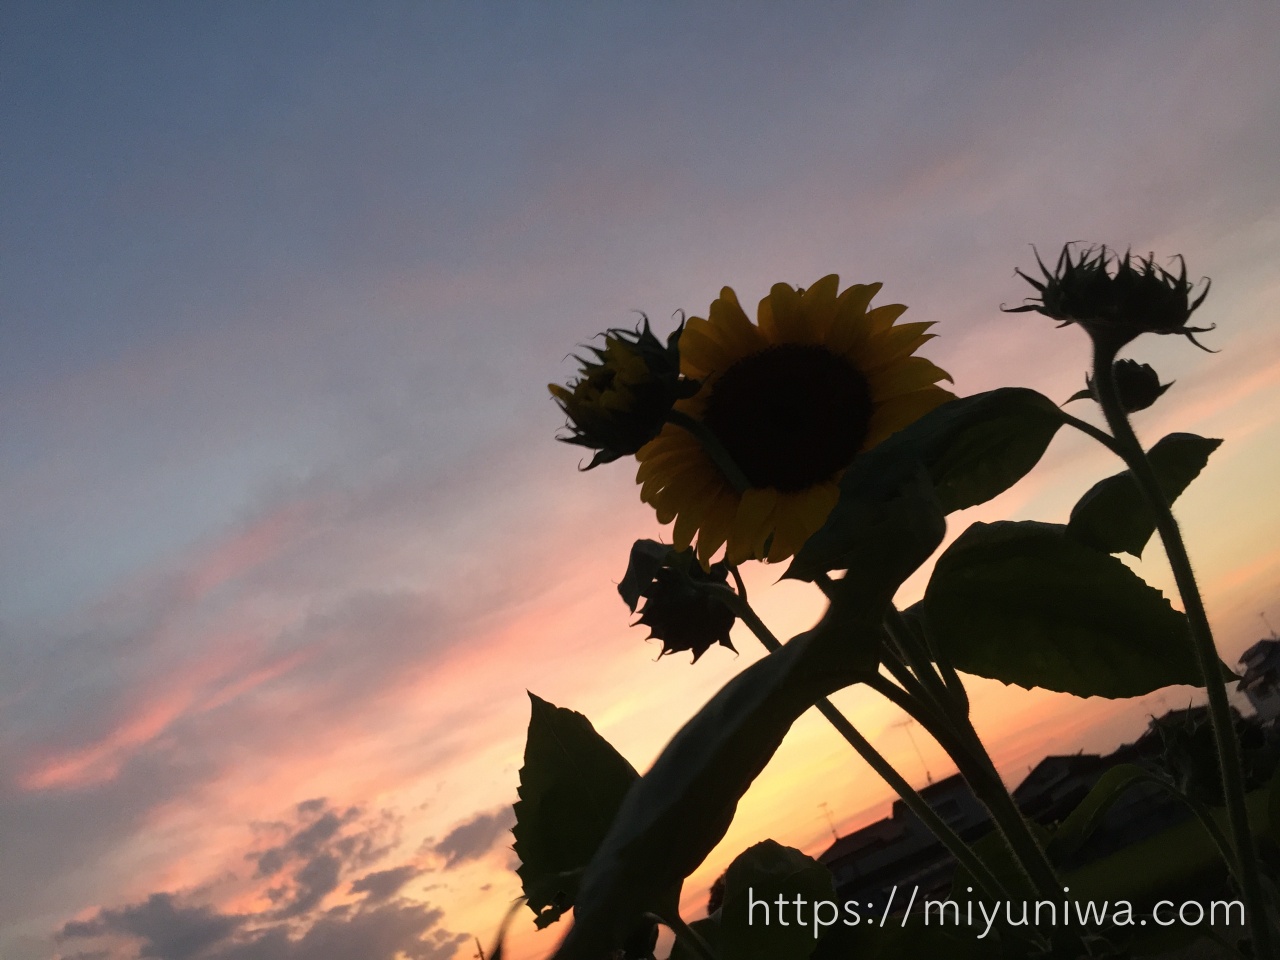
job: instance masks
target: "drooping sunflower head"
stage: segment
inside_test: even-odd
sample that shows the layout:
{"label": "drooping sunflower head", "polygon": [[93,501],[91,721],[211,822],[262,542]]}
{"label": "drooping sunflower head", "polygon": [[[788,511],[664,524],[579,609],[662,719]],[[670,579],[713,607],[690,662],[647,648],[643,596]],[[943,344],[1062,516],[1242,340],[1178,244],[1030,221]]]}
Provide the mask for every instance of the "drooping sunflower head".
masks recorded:
{"label": "drooping sunflower head", "polygon": [[576,356],[580,364],[579,377],[567,385],[549,384],[548,389],[567,417],[569,434],[559,439],[597,451],[586,470],[634,453],[657,434],[676,399],[689,396],[698,387],[680,378],[678,344],[681,328],[673,332],[665,345],[652,334],[646,317],[642,325],[633,331],[613,327],[602,334],[604,346],[587,348],[591,357]]}
{"label": "drooping sunflower head", "polygon": [[689,318],[680,341],[682,374],[702,384],[695,395],[674,407],[695,429],[669,422],[656,437],[637,452],[642,499],[655,507],[660,523],[675,522],[673,542],[681,550],[696,541],[698,558],[705,566],[722,545],[729,564],[755,558],[776,562],[791,556],[822,525],[838,498],[838,480],[854,457],[953,397],[936,383],[950,376],[915,351],[930,338],[929,323],[896,324],[906,307],[899,304],[868,307],[881,284],[854,285],[840,293],[837,276],[831,274],[805,290],[777,283],[760,303],[756,323],[751,323],[731,288],[725,287],[705,318]]}

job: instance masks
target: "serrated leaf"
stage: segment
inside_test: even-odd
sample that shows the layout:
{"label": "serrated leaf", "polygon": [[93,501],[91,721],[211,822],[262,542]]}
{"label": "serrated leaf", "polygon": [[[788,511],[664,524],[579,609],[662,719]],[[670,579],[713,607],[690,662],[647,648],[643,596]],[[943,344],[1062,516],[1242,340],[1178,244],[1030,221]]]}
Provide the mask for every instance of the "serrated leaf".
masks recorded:
{"label": "serrated leaf", "polygon": [[925,628],[933,642],[958,670],[1029,688],[1040,687],[1081,696],[1134,697],[1174,684],[1202,685],[1183,613],[1174,610],[1167,599],[1115,558],[1079,543],[1058,524],[1007,521],[972,525],[939,557],[922,603]]}
{"label": "serrated leaf", "polygon": [[[1087,491],[1072,510],[1068,526],[1070,533],[1083,544],[1108,553],[1124,552],[1139,557],[1156,528],[1156,519],[1129,470],[1101,480]],[[1202,471],[1209,457],[1223,441],[1185,433],[1175,433],[1162,438],[1148,452],[1148,457],[1164,495],[1171,504]]]}
{"label": "serrated leaf", "polygon": [[[724,904],[721,911],[720,928],[723,960],[808,960],[825,926],[820,926],[812,908],[803,912],[795,905],[797,896],[811,905],[818,900],[828,901],[836,911],[834,882],[831,873],[825,866],[795,849],[767,839],[740,854],[726,870]],[[780,897],[786,902],[781,909],[777,902]]]}
{"label": "serrated leaf", "polygon": [[555,921],[574,903],[583,869],[595,854],[626,794],[640,775],[592,726],[582,714],[556,706],[530,693],[532,709],[518,792],[520,799],[514,806],[516,817],[514,849],[521,862],[517,869],[529,907],[535,912],[539,928]]}
{"label": "serrated leaf", "polygon": [[850,640],[868,631],[877,632],[895,583],[836,582],[836,598],[821,622],[739,673],[681,729],[630,792],[586,872],[575,907],[573,928],[555,953],[556,960],[595,960],[620,944],[631,924],[660,893],[679,885],[721,839],[731,823],[739,799],[768,762],[796,718],[820,698],[863,677],[863,668],[849,656]]}

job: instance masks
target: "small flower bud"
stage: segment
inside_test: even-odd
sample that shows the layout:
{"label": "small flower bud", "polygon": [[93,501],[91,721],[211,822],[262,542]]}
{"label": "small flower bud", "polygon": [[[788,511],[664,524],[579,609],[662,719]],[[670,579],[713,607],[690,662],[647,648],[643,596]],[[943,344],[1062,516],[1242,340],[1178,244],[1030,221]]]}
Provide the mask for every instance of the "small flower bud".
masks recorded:
{"label": "small flower bud", "polygon": [[633,547],[627,572],[617,589],[633,613],[643,597],[636,624],[650,627],[650,637],[664,642],[660,656],[684,650],[692,650],[694,663],[714,642],[734,650],[730,637],[730,630],[737,618],[717,587],[727,588],[728,568],[723,562],[710,565],[709,571],[704,571],[691,550],[682,550],[650,540],[637,540]]}
{"label": "small flower bud", "polygon": [[[1149,364],[1142,364],[1130,359],[1122,359],[1115,362],[1113,369],[1117,390],[1122,407],[1126,413],[1132,413],[1146,409],[1154,404],[1174,383],[1160,384],[1158,373]],[[1097,400],[1097,392],[1092,378],[1086,376],[1088,391]]]}

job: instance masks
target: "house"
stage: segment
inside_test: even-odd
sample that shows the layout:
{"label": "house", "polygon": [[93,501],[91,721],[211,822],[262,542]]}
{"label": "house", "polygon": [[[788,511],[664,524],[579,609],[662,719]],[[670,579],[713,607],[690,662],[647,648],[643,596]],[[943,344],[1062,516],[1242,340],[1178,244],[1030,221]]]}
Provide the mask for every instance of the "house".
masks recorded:
{"label": "house", "polygon": [[[918,885],[921,896],[946,896],[956,864],[946,849],[899,798],[893,803],[890,815],[838,839],[817,858],[832,871],[839,899],[859,903],[869,915],[871,904],[883,904],[895,885],[902,889]],[[1167,763],[1164,730],[1207,722],[1206,707],[1194,706],[1152,719],[1142,736],[1107,755],[1079,754],[1044,757],[1012,792],[1013,799],[1028,817],[1048,827],[1065,819],[1109,769],[1125,762],[1161,772]],[[1062,865],[1074,868],[1164,830],[1189,816],[1187,808],[1156,784],[1136,783],[1115,799],[1089,839]],[[989,816],[958,773],[919,790],[922,797],[967,843],[976,840],[993,828]]]}
{"label": "house", "polygon": [[1237,688],[1245,694],[1261,722],[1271,724],[1280,714],[1280,640],[1275,637],[1258,641],[1243,652],[1239,661],[1243,669],[1243,675]]}

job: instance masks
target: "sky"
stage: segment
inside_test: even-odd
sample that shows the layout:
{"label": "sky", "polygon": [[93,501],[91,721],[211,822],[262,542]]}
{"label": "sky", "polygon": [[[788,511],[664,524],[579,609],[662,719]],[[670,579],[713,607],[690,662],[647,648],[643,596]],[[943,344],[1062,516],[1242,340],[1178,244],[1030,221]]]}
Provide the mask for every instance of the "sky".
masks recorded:
{"label": "sky", "polygon": [[[775,282],[874,282],[940,335],[921,351],[953,374],[958,394],[1021,384],[1062,400],[1083,385],[1087,339],[1035,315],[1000,313],[1030,290],[1012,272],[1076,239],[1185,259],[1214,286],[1197,319],[1217,324],[1204,354],[1180,338],[1142,338],[1129,351],[1176,385],[1135,423],[1145,439],[1184,429],[1226,441],[1178,507],[1225,660],[1280,623],[1280,334],[1277,7],[1265,4],[870,3],[401,3],[47,4],[14,0],[0,8],[0,639],[0,955],[9,960],[459,960],[476,955],[518,893],[508,832],[529,709],[525,690],[582,713],[641,770],[700,702],[762,653],[744,632],[693,666],[645,641],[615,593],[632,539],[668,535],[638,498],[631,465],[579,472],[580,449],[553,442],[562,421],[545,384],[572,378],[574,345],[646,313],[665,334],[679,309],[700,316],[726,283],[752,304]],[[685,886],[685,915],[700,916],[709,883],[737,852],[767,836],[818,854],[833,836],[885,815],[891,794],[819,719],[806,714],[744,800],[729,835]],[[976,722],[1011,785],[1045,753],[1110,749],[1195,693],[1184,687],[1129,701],[1082,700],[973,680]],[[976,519],[1064,520],[1078,495],[1117,466],[1087,437],[1062,435],[1029,478],[998,500],[951,517],[951,538]],[[863,732],[917,785],[951,772],[944,755],[888,705],[857,689],[835,698]],[[812,591],[759,564],[745,572],[759,611],[780,635],[806,629],[822,611]],[[515,960],[545,957],[560,932],[534,933],[526,911],[512,930]],[[1172,581],[1154,550],[1136,568],[1168,593]],[[901,603],[920,597],[924,572],[902,586]]]}

